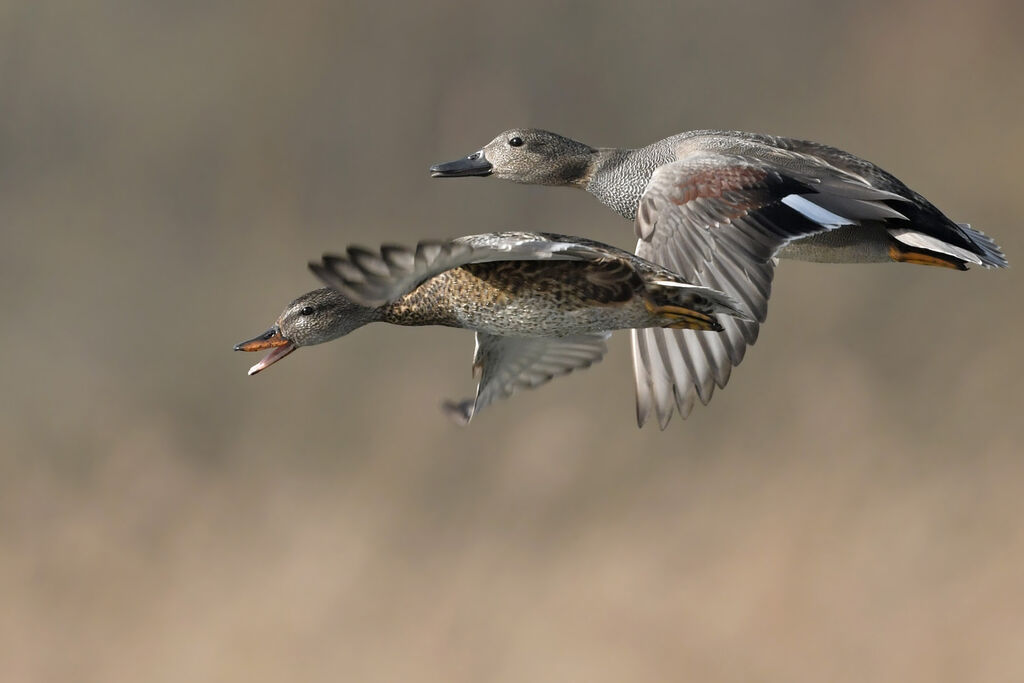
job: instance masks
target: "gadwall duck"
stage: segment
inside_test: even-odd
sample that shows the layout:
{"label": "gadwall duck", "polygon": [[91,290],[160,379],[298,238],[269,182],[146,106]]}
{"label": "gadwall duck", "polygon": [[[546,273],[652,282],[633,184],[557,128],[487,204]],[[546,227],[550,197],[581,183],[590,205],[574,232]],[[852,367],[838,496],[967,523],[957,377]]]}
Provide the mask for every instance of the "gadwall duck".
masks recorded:
{"label": "gadwall duck", "polygon": [[380,321],[400,325],[439,325],[471,329],[477,333],[474,367],[480,378],[475,398],[445,403],[447,413],[464,425],[484,406],[523,387],[533,387],[601,360],[606,350],[605,341],[611,330],[648,326],[721,332],[724,316],[751,320],[739,303],[713,289],[692,285],[671,271],[622,250],[590,240],[543,233],[506,232],[469,236],[442,242],[423,241],[414,249],[385,245],[377,253],[351,246],[343,256],[329,255],[309,266],[329,287],[312,291],[290,303],[270,330],[235,347],[236,351],[271,351],[248,371],[250,375],[260,372],[298,348],[331,341],[369,323]]}
{"label": "gadwall duck", "polygon": [[615,212],[635,222],[637,255],[670,268],[689,280],[730,294],[745,304],[757,320],[722,320],[724,331],[718,335],[659,329],[633,330],[632,339],[637,395],[637,419],[641,427],[653,410],[663,430],[676,408],[685,419],[698,399],[706,406],[716,386],[725,387],[733,366],[740,364],[747,346],[753,344],[765,319],[776,257],[834,263],[901,262],[964,269],[970,264],[995,268],[1009,265],[995,241],[967,225],[953,222],[919,194],[876,165],[838,149],[809,141],[739,132],[701,130],[679,134],[639,149],[595,148],[548,131],[513,128],[467,157],[431,167],[433,177],[493,176],[521,183],[583,188]]}

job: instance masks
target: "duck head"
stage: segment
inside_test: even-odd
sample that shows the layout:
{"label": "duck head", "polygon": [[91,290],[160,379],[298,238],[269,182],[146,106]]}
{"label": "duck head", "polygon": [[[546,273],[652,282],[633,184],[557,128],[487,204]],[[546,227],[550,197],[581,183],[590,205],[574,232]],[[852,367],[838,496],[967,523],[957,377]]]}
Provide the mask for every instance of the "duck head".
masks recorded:
{"label": "duck head", "polygon": [[288,305],[271,328],[257,337],[238,344],[233,348],[237,351],[254,352],[269,349],[269,353],[248,371],[249,376],[258,373],[291,353],[299,347],[320,344],[340,337],[376,319],[375,310],[352,302],[332,288],[321,288],[302,295]]}
{"label": "duck head", "polygon": [[433,177],[493,176],[519,183],[546,185],[564,185],[585,187],[592,173],[598,151],[584,144],[548,131],[536,129],[511,129],[499,135],[481,149],[461,159],[449,162],[436,164],[429,169]]}

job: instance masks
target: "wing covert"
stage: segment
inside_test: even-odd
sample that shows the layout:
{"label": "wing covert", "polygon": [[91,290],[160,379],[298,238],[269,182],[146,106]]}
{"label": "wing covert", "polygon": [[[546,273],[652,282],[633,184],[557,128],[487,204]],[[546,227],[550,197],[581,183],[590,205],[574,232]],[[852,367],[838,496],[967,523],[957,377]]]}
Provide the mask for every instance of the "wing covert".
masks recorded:
{"label": "wing covert", "polygon": [[655,328],[631,331],[637,396],[637,420],[641,426],[653,413],[664,430],[675,409],[685,418],[698,399],[706,405],[717,387],[725,387],[733,367],[742,361],[747,347],[756,341],[760,324],[765,320],[774,269],[774,253],[787,242],[843,225],[821,208],[821,223],[786,202],[786,198],[813,196],[819,185],[814,178],[781,172],[778,168],[748,157],[698,150],[655,171],[642,197],[636,219],[637,255],[678,272],[688,281],[722,291],[740,301],[756,320],[750,321],[721,317],[723,331],[716,333]]}
{"label": "wing covert", "polygon": [[474,357],[474,372],[479,378],[476,397],[457,401],[444,401],[442,408],[453,420],[462,425],[468,424],[475,414],[494,401],[509,397],[521,388],[534,388],[560,376],[588,367],[602,359],[607,350],[606,341],[610,333],[600,333],[562,337],[522,337],[493,335],[477,332],[476,337],[476,351]]}

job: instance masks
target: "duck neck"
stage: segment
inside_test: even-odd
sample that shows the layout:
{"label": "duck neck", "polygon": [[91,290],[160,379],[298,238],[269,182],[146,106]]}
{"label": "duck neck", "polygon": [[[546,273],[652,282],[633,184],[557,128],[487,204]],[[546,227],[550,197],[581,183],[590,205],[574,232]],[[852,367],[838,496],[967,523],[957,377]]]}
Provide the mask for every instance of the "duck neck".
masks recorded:
{"label": "duck neck", "polygon": [[566,138],[565,142],[575,147],[572,152],[559,155],[554,167],[546,169],[543,173],[532,177],[519,179],[516,181],[532,184],[575,187],[585,189],[589,184],[598,165],[600,151],[578,142]]}
{"label": "duck neck", "polygon": [[448,286],[453,275],[453,271],[448,271],[428,280],[412,291],[374,310],[375,320],[403,326],[421,326],[428,325],[459,326],[458,320],[453,310],[451,297],[448,291]]}
{"label": "duck neck", "polygon": [[588,181],[583,187],[603,204],[628,220],[635,220],[640,199],[654,171],[660,166],[672,160],[665,154],[658,154],[658,149],[651,147],[636,149],[626,149],[604,148],[596,150],[592,167],[588,175]]}

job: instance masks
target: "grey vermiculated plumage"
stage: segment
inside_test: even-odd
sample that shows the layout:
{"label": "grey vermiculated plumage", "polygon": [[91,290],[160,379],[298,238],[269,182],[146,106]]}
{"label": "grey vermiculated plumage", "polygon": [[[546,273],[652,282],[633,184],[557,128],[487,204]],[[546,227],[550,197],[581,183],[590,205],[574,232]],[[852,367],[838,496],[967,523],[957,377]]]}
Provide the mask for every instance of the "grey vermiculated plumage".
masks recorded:
{"label": "grey vermiculated plumage", "polygon": [[710,335],[690,330],[640,329],[632,330],[639,424],[653,412],[664,429],[675,408],[686,418],[697,400],[707,404],[716,386],[723,388],[765,319],[776,258],[838,263],[866,263],[898,260],[965,269],[967,264],[1005,268],[1007,261],[994,241],[966,224],[954,223],[919,194],[876,165],[839,149],[808,141],[732,131],[699,130],[678,134],[639,149],[594,148],[554,133],[532,129],[515,129],[505,132],[467,159],[431,167],[434,176],[491,175],[516,182],[581,187],[625,218],[636,221],[638,255],[675,270],[689,280],[726,292],[745,303],[757,321],[724,320],[721,334]]}

